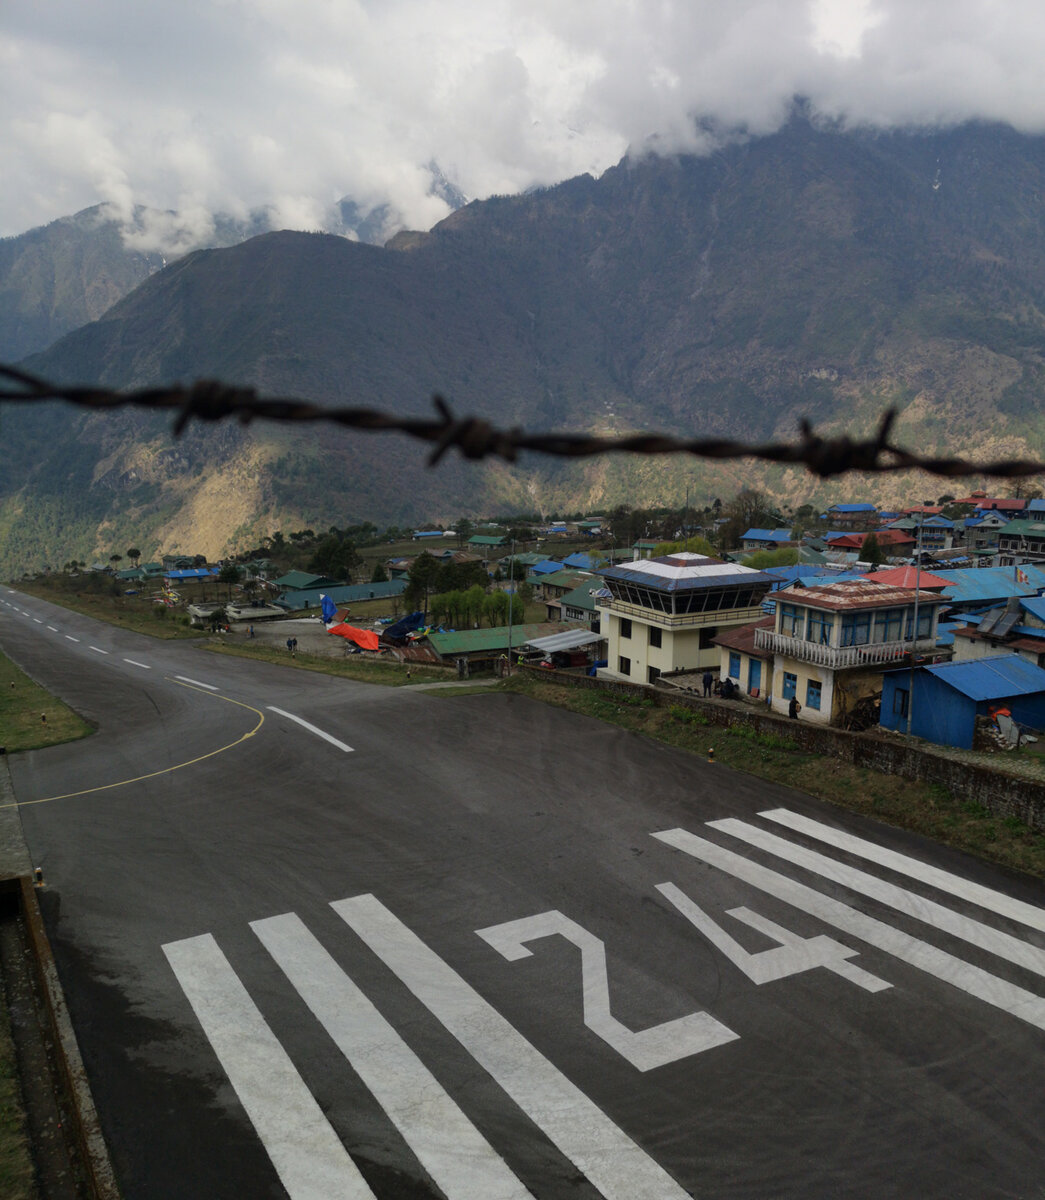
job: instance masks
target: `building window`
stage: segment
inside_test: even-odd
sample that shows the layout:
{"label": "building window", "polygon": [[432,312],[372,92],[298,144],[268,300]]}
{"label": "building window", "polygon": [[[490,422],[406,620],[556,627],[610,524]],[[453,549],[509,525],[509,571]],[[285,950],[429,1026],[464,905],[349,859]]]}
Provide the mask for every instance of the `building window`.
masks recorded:
{"label": "building window", "polygon": [[[917,639],[928,638],[931,634],[933,615],[933,607],[920,607],[918,613]],[[914,608],[907,610],[906,627],[906,638],[911,639],[914,620]]]}
{"label": "building window", "polygon": [[870,629],[871,625],[869,612],[860,612],[843,617],[841,629],[841,646],[847,646],[868,644],[870,640]]}
{"label": "building window", "polygon": [[659,648],[662,646],[662,631],[659,627],[653,626],[649,626],[649,646]]}
{"label": "building window", "polygon": [[782,699],[790,699],[796,695],[797,687],[797,675],[789,672],[784,672],[783,677]]}
{"label": "building window", "polygon": [[807,690],[806,705],[811,709],[819,711],[821,709],[822,687],[821,681],[817,680],[809,680],[807,684]]}
{"label": "building window", "polygon": [[699,637],[699,649],[707,649],[712,647],[713,640],[717,634],[717,626],[709,626],[700,630]]}
{"label": "building window", "polygon": [[785,635],[803,638],[805,634],[805,610],[791,604],[781,604],[781,619],[780,632]]}
{"label": "building window", "polygon": [[619,673],[623,675],[630,676],[631,672],[631,659],[627,657],[621,656],[619,658]]}
{"label": "building window", "polygon": [[739,653],[735,652],[730,652],[729,657],[729,662],[728,675],[733,678],[739,680],[741,673],[741,657]]}
{"label": "building window", "polygon": [[908,711],[909,690],[897,688],[894,692],[893,703],[893,713],[894,715],[906,718]]}
{"label": "building window", "polygon": [[632,623],[631,619],[623,618],[620,621],[620,637],[630,639],[632,635]]}
{"label": "building window", "polygon": [[874,641],[879,643],[900,641],[903,635],[902,631],[903,619],[905,610],[901,608],[894,608],[880,611],[875,615],[875,626]]}
{"label": "building window", "polygon": [[650,666],[648,669],[648,684],[654,684],[661,673],[659,668]]}
{"label": "building window", "polygon": [[833,627],[833,614],[811,608],[809,615],[809,622],[808,639],[814,643],[826,645],[830,644]]}

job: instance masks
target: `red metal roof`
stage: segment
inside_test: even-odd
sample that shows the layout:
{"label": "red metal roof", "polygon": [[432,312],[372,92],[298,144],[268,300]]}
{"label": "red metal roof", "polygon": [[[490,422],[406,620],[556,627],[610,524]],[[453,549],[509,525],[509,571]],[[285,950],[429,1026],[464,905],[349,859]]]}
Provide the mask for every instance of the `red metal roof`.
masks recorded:
{"label": "red metal roof", "polygon": [[908,565],[881,571],[877,571],[868,577],[871,581],[892,586],[912,589],[918,587],[928,590],[942,589],[953,585],[949,581],[924,570],[919,573],[915,567]]}
{"label": "red metal roof", "polygon": [[760,628],[772,628],[775,623],[775,617],[769,616],[752,623],[725,631],[711,639],[713,644],[765,659],[772,658],[772,651],[758,649],[755,645],[755,631]]}

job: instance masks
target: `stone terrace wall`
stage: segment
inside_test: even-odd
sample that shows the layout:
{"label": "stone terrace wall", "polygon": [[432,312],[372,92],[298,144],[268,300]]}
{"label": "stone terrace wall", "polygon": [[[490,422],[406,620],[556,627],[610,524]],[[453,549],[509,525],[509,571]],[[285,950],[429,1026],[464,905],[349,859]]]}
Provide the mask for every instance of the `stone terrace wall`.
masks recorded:
{"label": "stone terrace wall", "polygon": [[999,769],[956,759],[900,738],[872,733],[854,733],[779,716],[762,707],[751,706],[744,702],[709,700],[662,685],[655,687],[615,680],[605,680],[556,671],[522,667],[517,668],[539,680],[561,686],[650,699],[659,707],[685,707],[699,712],[711,724],[725,727],[742,726],[790,738],[806,751],[837,758],[857,766],[942,786],[958,799],[978,803],[998,817],[1015,816],[1030,827],[1045,831],[1045,783],[1013,775]]}

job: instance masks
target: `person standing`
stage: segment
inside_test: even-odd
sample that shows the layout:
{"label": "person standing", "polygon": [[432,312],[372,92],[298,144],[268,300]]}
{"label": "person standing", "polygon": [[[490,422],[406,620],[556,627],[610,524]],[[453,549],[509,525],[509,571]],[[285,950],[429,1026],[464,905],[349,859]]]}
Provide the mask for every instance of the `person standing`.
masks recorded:
{"label": "person standing", "polygon": [[792,696],[789,706],[789,718],[797,720],[801,709],[801,705],[796,696]]}
{"label": "person standing", "polygon": [[706,670],[703,675],[702,679],[703,689],[703,696],[706,698],[711,696],[712,692],[713,677],[710,671]]}

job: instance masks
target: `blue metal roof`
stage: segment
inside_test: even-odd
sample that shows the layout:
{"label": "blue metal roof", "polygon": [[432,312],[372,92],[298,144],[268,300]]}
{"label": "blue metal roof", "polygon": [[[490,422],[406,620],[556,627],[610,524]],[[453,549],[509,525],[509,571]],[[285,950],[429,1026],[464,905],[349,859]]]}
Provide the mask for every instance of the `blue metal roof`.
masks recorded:
{"label": "blue metal roof", "polygon": [[854,504],[837,504],[830,507],[829,512],[842,513],[848,513],[871,512],[877,511],[874,505],[869,503],[858,503]]}
{"label": "blue metal roof", "polygon": [[781,542],[791,541],[790,534],[787,530],[769,530],[765,529],[751,528],[741,536],[741,541],[750,540],[755,540]]}
{"label": "blue metal roof", "polygon": [[976,702],[1045,692],[1045,670],[1014,654],[1004,654],[994,657],[936,665],[920,668]]}
{"label": "blue metal roof", "polygon": [[1014,569],[1010,567],[975,568],[954,570],[932,568],[934,573],[949,581],[949,586],[943,592],[944,596],[958,603],[989,602],[1010,597],[1034,597],[1045,589],[1045,572],[1029,564],[1022,564],[1019,569],[1028,577],[1028,583],[1024,584],[1017,581]]}
{"label": "blue metal roof", "polygon": [[564,565],[560,562],[549,560],[545,560],[532,565],[529,569],[530,573],[540,575],[549,574],[561,570]]}
{"label": "blue metal roof", "polygon": [[562,566],[587,570],[591,570],[594,564],[592,558],[587,554],[583,552],[575,552],[564,558]]}
{"label": "blue metal roof", "polygon": [[1033,616],[1041,620],[1045,621],[1045,598],[1041,597],[1035,597],[1033,598],[1025,598],[1020,601],[1022,608]]}

